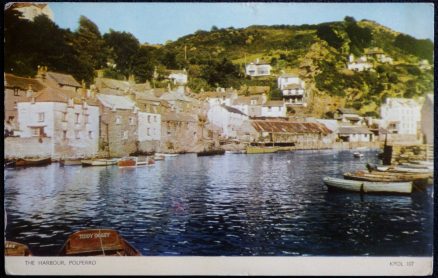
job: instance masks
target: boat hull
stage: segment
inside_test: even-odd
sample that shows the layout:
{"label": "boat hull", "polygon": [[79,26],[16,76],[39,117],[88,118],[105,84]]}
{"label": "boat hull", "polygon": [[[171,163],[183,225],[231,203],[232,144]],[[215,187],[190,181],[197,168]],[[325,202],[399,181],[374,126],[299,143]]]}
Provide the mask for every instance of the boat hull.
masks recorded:
{"label": "boat hull", "polygon": [[100,160],[82,160],[81,162],[83,167],[92,166],[111,166],[117,164],[117,160],[106,160],[102,159]]}
{"label": "boat hull", "polygon": [[64,160],[60,160],[59,162],[61,167],[66,166],[78,166],[82,165],[82,160],[75,160],[71,159],[68,159]]}
{"label": "boat hull", "polygon": [[76,232],[69,236],[66,242],[60,251],[58,256],[141,256],[141,253],[124,239],[117,231],[109,229],[92,229],[88,230],[84,230]]}
{"label": "boat hull", "polygon": [[19,159],[15,161],[15,167],[29,167],[34,166],[32,167],[39,166],[45,166],[49,164],[51,164],[51,158],[46,158],[42,159]]}
{"label": "boat hull", "polygon": [[323,180],[326,185],[331,189],[367,194],[408,194],[412,193],[413,187],[412,182],[375,182],[363,181],[349,180],[327,177],[326,176]]}
{"label": "boat hull", "polygon": [[225,150],[211,150],[209,151],[205,151],[197,153],[197,156],[208,156],[219,155],[223,155],[225,154]]}
{"label": "boat hull", "polygon": [[5,241],[5,256],[32,256],[32,254],[30,250],[26,245],[19,243],[11,241]]}
{"label": "boat hull", "polygon": [[257,154],[270,153],[274,153],[279,151],[279,148],[275,147],[262,147],[248,146],[246,149],[246,153],[249,154]]}
{"label": "boat hull", "polygon": [[424,176],[414,175],[406,175],[394,173],[374,172],[369,173],[362,171],[357,171],[352,173],[348,172],[344,174],[344,178],[350,180],[364,181],[375,182],[413,182],[414,185],[418,186],[423,187],[428,185],[428,177],[423,175]]}

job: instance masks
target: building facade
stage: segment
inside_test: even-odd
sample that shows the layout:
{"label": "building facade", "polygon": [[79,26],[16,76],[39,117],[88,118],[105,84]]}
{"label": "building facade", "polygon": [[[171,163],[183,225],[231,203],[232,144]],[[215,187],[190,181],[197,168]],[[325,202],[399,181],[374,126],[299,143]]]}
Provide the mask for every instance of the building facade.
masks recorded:
{"label": "building facade", "polygon": [[386,129],[391,133],[396,134],[406,134],[417,135],[420,126],[421,116],[421,108],[419,104],[412,99],[394,98],[387,98],[385,103],[381,107],[382,127]]}

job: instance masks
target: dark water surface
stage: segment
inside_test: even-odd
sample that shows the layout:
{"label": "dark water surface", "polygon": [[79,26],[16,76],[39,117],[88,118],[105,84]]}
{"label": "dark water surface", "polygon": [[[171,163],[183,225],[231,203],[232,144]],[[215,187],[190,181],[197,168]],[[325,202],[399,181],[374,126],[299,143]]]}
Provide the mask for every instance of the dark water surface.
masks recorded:
{"label": "dark water surface", "polygon": [[231,154],[209,157],[198,157],[192,153],[156,162],[155,166],[130,169],[73,166],[61,168],[57,163],[46,167],[6,170],[5,175],[5,207],[8,215],[6,239],[28,244],[35,256],[56,255],[70,233],[87,228],[109,228],[117,230],[144,255],[226,255],[230,256],[249,255],[263,256],[280,255],[330,255],[339,256],[360,255],[383,256],[428,256],[432,255],[433,233],[433,188],[407,196],[383,196],[328,192],[322,181],[325,175],[341,177],[343,172],[358,169],[365,169],[366,162],[377,163],[376,151],[367,151],[364,158],[353,158],[352,151],[299,151],[286,153],[253,155]]}

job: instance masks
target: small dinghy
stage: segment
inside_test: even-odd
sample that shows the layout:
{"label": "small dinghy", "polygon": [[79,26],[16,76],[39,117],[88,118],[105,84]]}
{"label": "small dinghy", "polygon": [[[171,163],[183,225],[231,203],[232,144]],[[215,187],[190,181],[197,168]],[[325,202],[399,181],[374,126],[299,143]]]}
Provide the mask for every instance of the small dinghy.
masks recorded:
{"label": "small dinghy", "polygon": [[355,158],[360,158],[364,156],[365,155],[359,152],[354,152],[353,155]]}
{"label": "small dinghy", "polygon": [[70,235],[60,252],[58,256],[141,256],[141,253],[125,240],[117,231],[109,229],[92,229],[88,230],[81,230]]}

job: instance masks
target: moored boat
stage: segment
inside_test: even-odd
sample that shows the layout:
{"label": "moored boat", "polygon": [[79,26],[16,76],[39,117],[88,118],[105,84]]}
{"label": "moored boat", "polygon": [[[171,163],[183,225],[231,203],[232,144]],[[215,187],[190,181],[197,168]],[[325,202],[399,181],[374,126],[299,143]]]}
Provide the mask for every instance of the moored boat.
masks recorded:
{"label": "moored boat", "polygon": [[155,155],[157,155],[167,157],[174,157],[179,155],[175,153],[155,153]]}
{"label": "moored boat", "polygon": [[225,150],[221,149],[211,149],[213,150],[208,150],[202,151],[198,153],[197,152],[197,156],[206,156],[221,155],[225,154]]}
{"label": "moored boat", "polygon": [[365,155],[359,152],[354,152],[353,155],[354,157],[359,158],[364,156]]}
{"label": "moored boat", "polygon": [[107,166],[116,165],[118,160],[119,159],[94,159],[92,160],[82,160],[81,162],[83,167],[90,166]]}
{"label": "moored boat", "polygon": [[330,189],[363,193],[380,193],[403,194],[408,194],[412,193],[413,187],[412,182],[373,182],[341,179],[329,177],[326,177],[322,179],[326,185]]}
{"label": "moored boat", "polygon": [[44,166],[52,163],[50,156],[49,158],[28,159],[17,159],[14,164],[16,168],[17,167],[21,167],[40,166]]}
{"label": "moored boat", "polygon": [[251,146],[247,146],[246,149],[246,153],[249,154],[255,154],[270,153],[274,153],[279,151],[279,148],[277,147],[267,147]]}
{"label": "moored boat", "polygon": [[68,166],[77,166],[82,165],[82,160],[80,159],[61,159],[59,162],[59,163],[61,167]]}
{"label": "moored boat", "polygon": [[5,241],[4,245],[5,249],[5,256],[32,256],[32,254],[30,250],[27,245],[11,241]]}
{"label": "moored boat", "polygon": [[374,171],[375,172],[358,171],[350,172],[344,173],[344,178],[350,180],[364,181],[377,182],[413,182],[414,185],[422,187],[428,185],[428,176],[422,175],[417,175],[397,173],[389,173]]}
{"label": "moored boat", "polygon": [[119,159],[117,163],[118,166],[121,167],[135,167],[137,166],[138,158],[136,157],[124,157],[120,159]]}
{"label": "moored boat", "polygon": [[403,173],[428,173],[431,175],[433,175],[433,170],[429,169],[424,169],[412,168],[396,166],[380,166],[376,167],[376,170],[379,171],[399,172]]}
{"label": "moored boat", "polygon": [[81,230],[70,235],[59,253],[59,256],[141,256],[141,253],[122,237],[117,231],[109,229],[92,229],[88,230]]}
{"label": "moored boat", "polygon": [[154,156],[154,160],[159,161],[166,159],[165,158],[165,156],[161,154],[155,154]]}
{"label": "moored boat", "polygon": [[403,163],[397,166],[404,168],[423,169],[426,169],[433,170],[433,165],[413,164],[415,163]]}
{"label": "moored boat", "polygon": [[423,161],[419,160],[414,160],[416,161],[409,161],[409,163],[414,164],[421,165],[430,166],[434,166],[434,161],[430,161],[424,160]]}

